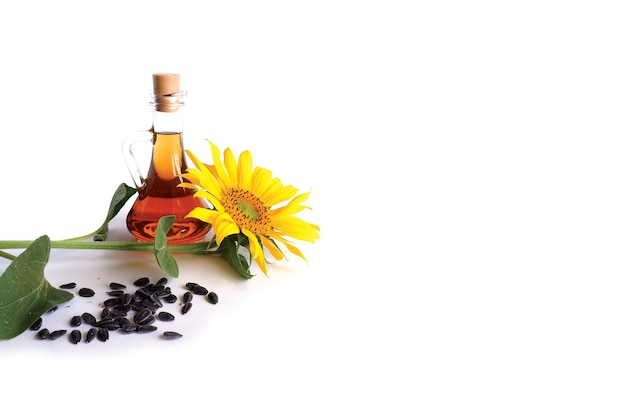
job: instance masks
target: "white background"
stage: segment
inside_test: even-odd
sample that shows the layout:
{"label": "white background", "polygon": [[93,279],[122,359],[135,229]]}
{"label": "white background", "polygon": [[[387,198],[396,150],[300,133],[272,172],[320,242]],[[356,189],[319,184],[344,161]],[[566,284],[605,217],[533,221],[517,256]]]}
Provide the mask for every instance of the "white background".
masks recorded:
{"label": "white background", "polygon": [[[237,153],[250,149],[255,164],[269,168],[284,182],[312,192],[307,218],[321,226],[321,239],[315,244],[299,244],[310,264],[295,258],[269,267],[270,278],[238,279],[221,260],[180,257],[181,276],[173,285],[197,281],[220,294],[219,305],[199,305],[175,323],[184,339],[164,343],[154,335],[112,337],[109,342],[74,346],[64,340],[43,343],[28,333],[0,344],[0,384],[3,409],[79,412],[84,415],[144,411],[161,415],[183,412],[219,415],[552,416],[624,416],[626,382],[625,183],[626,14],[619,1],[425,2],[423,1],[211,1],[7,2],[0,6],[1,233],[2,239],[67,238],[90,232],[100,224],[117,184],[131,181],[121,155],[121,142],[128,133],[150,127],[149,96],[152,72],[179,72],[189,93],[185,115],[185,146],[208,162],[206,138]],[[161,276],[150,255],[92,251],[53,251],[45,275],[56,285],[73,280],[101,290],[107,281]],[[124,237],[123,224],[118,221],[113,236]],[[84,300],[73,300],[67,311],[83,307]]]}

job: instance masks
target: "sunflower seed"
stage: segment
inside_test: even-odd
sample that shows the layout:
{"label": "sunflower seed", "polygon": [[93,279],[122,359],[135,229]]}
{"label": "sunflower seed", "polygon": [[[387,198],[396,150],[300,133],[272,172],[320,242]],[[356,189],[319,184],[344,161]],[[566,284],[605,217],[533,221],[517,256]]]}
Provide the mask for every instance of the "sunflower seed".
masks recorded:
{"label": "sunflower seed", "polygon": [[128,334],[137,332],[139,325],[135,323],[129,323],[120,327],[120,332],[124,334]]}
{"label": "sunflower seed", "polygon": [[73,327],[77,327],[81,325],[82,324],[82,320],[81,316],[76,315],[72,317],[70,321],[70,325]]}
{"label": "sunflower seed", "polygon": [[41,328],[42,322],[42,317],[39,317],[32,325],[31,323],[30,330],[38,330]]}
{"label": "sunflower seed", "polygon": [[51,340],[55,340],[64,335],[67,333],[67,330],[63,329],[59,329],[61,330],[56,330],[52,332],[50,332],[47,338]]}
{"label": "sunflower seed", "polygon": [[70,334],[69,338],[71,343],[76,344],[78,344],[80,341],[82,336],[80,331],[76,329],[70,333]]}
{"label": "sunflower seed", "polygon": [[82,297],[93,297],[95,294],[94,290],[93,290],[89,288],[81,288],[79,291],[79,295]]}
{"label": "sunflower seed", "polygon": [[192,307],[192,303],[190,302],[188,302],[183,304],[181,311],[183,315],[187,313]]}
{"label": "sunflower seed", "polygon": [[140,333],[147,333],[152,332],[157,330],[157,328],[156,326],[148,325],[139,325],[137,329],[137,332]]}
{"label": "sunflower seed", "polygon": [[81,315],[82,320],[86,323],[90,325],[91,325],[95,324],[97,320],[96,317],[91,314],[91,313],[86,312]]}
{"label": "sunflower seed", "polygon": [[76,287],[76,283],[72,282],[73,283],[68,283],[61,285],[60,286],[61,289],[72,289]]}
{"label": "sunflower seed", "polygon": [[131,301],[132,303],[133,298],[131,294],[125,293],[122,297],[120,301],[121,305],[126,306],[130,305]]}
{"label": "sunflower seed", "polygon": [[121,289],[125,289],[126,287],[126,285],[120,283],[112,282],[109,284],[109,288],[110,288],[113,290]]}
{"label": "sunflower seed", "polygon": [[158,313],[157,317],[159,320],[168,322],[176,320],[174,315],[170,313],[165,311],[162,311]]}
{"label": "sunflower seed", "polygon": [[165,285],[155,284],[151,286],[150,287],[149,289],[151,293],[154,293],[165,290]]}
{"label": "sunflower seed", "polygon": [[183,303],[190,303],[193,298],[193,293],[189,291],[188,291],[183,294]]}
{"label": "sunflower seed", "polygon": [[172,331],[165,331],[162,335],[165,340],[173,340],[178,339],[182,337],[182,334]]}
{"label": "sunflower seed", "polygon": [[88,331],[85,339],[85,343],[89,343],[95,339],[96,338],[98,329],[91,327]]}
{"label": "sunflower seed", "polygon": [[42,340],[48,338],[48,337],[50,333],[48,329],[46,328],[44,328],[38,331],[40,332],[37,333],[37,337]]}
{"label": "sunflower seed", "polygon": [[109,330],[106,328],[99,328],[97,331],[97,338],[102,342],[106,342],[109,338]]}
{"label": "sunflower seed", "polygon": [[174,294],[170,294],[164,298],[164,301],[171,304],[171,303],[175,303],[178,299],[178,297]]}
{"label": "sunflower seed", "polygon": [[115,330],[119,328],[120,324],[116,322],[111,318],[105,318],[95,323],[94,326],[100,328],[104,328],[110,330]]}
{"label": "sunflower seed", "polygon": [[134,283],[133,283],[135,286],[142,287],[148,284],[149,284],[150,281],[148,277],[143,277],[134,281]]}
{"label": "sunflower seed", "polygon": [[143,308],[138,312],[134,315],[133,320],[134,318],[135,323],[142,323],[144,322],[153,314],[151,310],[147,308]]}
{"label": "sunflower seed", "polygon": [[201,295],[206,295],[208,294],[208,290],[204,287],[200,285],[196,285],[190,290],[194,293],[192,294]]}
{"label": "sunflower seed", "polygon": [[120,300],[117,298],[109,298],[102,303],[103,306],[106,307],[110,308],[115,306],[119,304]]}
{"label": "sunflower seed", "polygon": [[213,304],[217,304],[218,302],[218,296],[215,292],[211,292],[207,295],[207,299],[209,303]]}

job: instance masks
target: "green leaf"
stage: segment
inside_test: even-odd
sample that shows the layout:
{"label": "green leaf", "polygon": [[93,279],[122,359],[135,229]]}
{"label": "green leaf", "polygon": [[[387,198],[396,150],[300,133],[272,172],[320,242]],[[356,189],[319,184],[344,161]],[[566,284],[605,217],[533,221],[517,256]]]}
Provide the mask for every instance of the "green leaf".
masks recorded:
{"label": "green leaf", "polygon": [[51,246],[49,237],[44,235],[37,239],[22,252],[6,269],[0,277],[0,340],[7,340],[17,336],[29,328],[32,323],[43,314],[55,306],[66,302],[74,298],[71,293],[53,287],[45,278],[43,272],[49,258]]}
{"label": "green leaf", "polygon": [[179,269],[176,261],[168,249],[167,244],[167,235],[174,222],[175,218],[174,214],[169,216],[164,216],[160,218],[157,227],[154,244],[154,251],[157,262],[161,269],[167,274],[173,277],[178,277]]}
{"label": "green leaf", "polygon": [[94,237],[94,241],[105,241],[108,233],[108,224],[118,213],[130,198],[138,191],[134,188],[122,183],[116,190],[112,198],[106,218],[102,225],[96,231]]}
{"label": "green leaf", "polygon": [[[254,275],[250,273],[250,265],[244,256],[238,253],[240,246],[245,246],[240,241],[240,235],[230,235],[223,239],[219,247],[216,251],[218,253],[231,265],[240,276],[246,279],[251,279]],[[243,242],[248,242],[244,235],[241,235],[245,238]]]}

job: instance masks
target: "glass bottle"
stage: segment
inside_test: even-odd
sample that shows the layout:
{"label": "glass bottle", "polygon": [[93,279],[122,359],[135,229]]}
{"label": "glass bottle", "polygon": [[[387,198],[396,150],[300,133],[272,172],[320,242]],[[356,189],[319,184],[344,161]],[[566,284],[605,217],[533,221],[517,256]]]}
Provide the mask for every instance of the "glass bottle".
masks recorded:
{"label": "glass bottle", "polygon": [[[176,244],[191,243],[201,240],[210,230],[210,225],[194,218],[186,218],[187,214],[196,207],[208,207],[208,203],[203,199],[192,197],[195,191],[177,186],[182,182],[187,182],[179,175],[187,170],[187,164],[184,151],[183,134],[183,109],[186,91],[180,89],[180,78],[179,74],[157,73],[153,76],[153,92],[150,103],[153,110],[152,125],[150,130],[131,134],[126,139],[123,146],[124,156],[138,193],[137,197],[128,213],[126,222],[129,232],[139,241],[150,242],[154,240],[159,219],[167,215],[176,215],[175,221],[168,234],[168,243]],[[147,177],[142,175],[132,148],[139,141],[151,141],[151,157]]]}

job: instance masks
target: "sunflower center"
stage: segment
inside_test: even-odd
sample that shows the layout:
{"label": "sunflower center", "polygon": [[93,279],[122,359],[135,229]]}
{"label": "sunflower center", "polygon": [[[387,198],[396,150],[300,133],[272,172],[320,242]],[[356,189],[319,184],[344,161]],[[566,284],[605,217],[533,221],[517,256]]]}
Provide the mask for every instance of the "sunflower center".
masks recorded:
{"label": "sunflower center", "polygon": [[223,192],[221,202],[225,210],[233,219],[240,228],[245,228],[256,234],[266,234],[267,226],[270,222],[267,208],[263,205],[261,200],[250,192],[246,190],[230,188]]}

